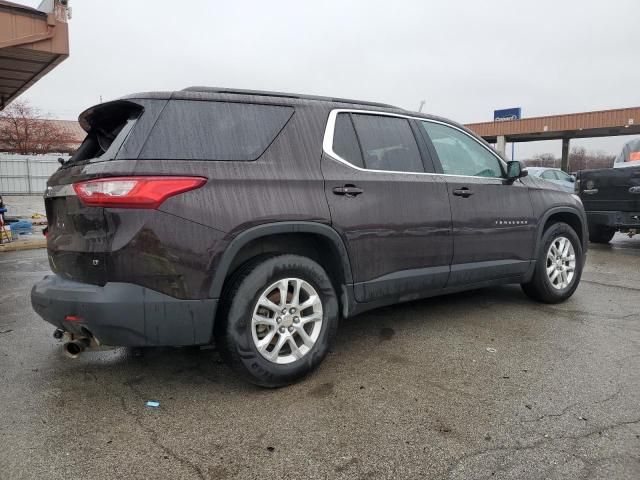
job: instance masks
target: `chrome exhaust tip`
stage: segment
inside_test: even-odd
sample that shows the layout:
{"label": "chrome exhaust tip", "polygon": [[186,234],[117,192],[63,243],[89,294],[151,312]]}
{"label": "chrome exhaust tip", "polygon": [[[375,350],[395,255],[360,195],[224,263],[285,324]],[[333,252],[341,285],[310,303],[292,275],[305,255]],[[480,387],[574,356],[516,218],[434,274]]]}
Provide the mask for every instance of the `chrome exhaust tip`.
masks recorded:
{"label": "chrome exhaust tip", "polygon": [[90,346],[90,339],[85,337],[65,343],[63,346],[63,351],[66,356],[70,358],[77,358],[86,348]]}

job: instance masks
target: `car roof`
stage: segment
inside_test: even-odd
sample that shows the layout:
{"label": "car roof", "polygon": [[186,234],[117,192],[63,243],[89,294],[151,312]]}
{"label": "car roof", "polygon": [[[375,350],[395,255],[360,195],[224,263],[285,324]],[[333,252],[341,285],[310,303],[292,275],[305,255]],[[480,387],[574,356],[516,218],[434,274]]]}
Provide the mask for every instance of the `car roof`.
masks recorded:
{"label": "car roof", "polygon": [[334,97],[258,90],[235,89],[220,87],[195,86],[175,91],[160,91],[135,93],[120,97],[120,100],[151,99],[167,100],[171,99],[188,100],[196,100],[253,102],[257,103],[287,105],[300,105],[315,102],[330,104],[334,108],[358,109],[400,114],[414,117],[442,121],[457,126],[471,133],[477,137],[477,135],[462,125],[452,120],[437,116],[408,110],[389,104]]}
{"label": "car roof", "polygon": [[[225,101],[281,105],[301,106],[316,103],[336,109],[350,109],[403,115],[421,119],[438,121],[457,127],[483,143],[488,144],[483,138],[463,125],[459,123],[443,117],[408,110],[392,105],[383,103],[357,100],[335,97],[255,90],[235,89],[220,87],[192,86],[181,90],[173,91],[160,91],[135,93],[121,97],[119,100],[151,99],[166,100]],[[497,154],[506,162],[503,155]]]}
{"label": "car roof", "polygon": [[218,87],[194,86],[186,88],[180,91],[187,92],[218,93],[237,94],[255,96],[263,96],[309,100],[338,103],[358,104],[372,106],[395,109],[400,109],[393,105],[377,102],[363,101],[343,98],[322,96],[270,91],[243,89],[234,89]]}

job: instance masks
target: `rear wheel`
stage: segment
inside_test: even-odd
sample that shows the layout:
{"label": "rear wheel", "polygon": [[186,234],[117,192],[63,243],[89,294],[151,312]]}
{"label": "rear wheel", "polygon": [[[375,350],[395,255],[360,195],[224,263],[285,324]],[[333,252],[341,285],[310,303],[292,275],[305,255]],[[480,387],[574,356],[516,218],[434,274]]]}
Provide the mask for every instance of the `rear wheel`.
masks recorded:
{"label": "rear wheel", "polygon": [[531,298],[546,303],[558,303],[564,301],[573,294],[579,283],[583,265],[583,253],[580,241],[576,233],[569,225],[560,222],[554,224],[547,228],[542,237],[542,243],[533,276],[529,282],[522,285],[523,291]]}
{"label": "rear wheel", "polygon": [[589,240],[594,243],[606,244],[609,243],[615,234],[616,230],[614,228],[602,226],[595,226],[589,228]]}
{"label": "rear wheel", "polygon": [[223,357],[231,367],[251,383],[266,387],[276,387],[290,384],[301,378],[317,367],[327,354],[337,328],[338,318],[338,302],[331,282],[323,268],[309,258],[293,255],[279,255],[255,259],[244,265],[232,276],[223,296],[220,321],[216,329],[216,342]]}

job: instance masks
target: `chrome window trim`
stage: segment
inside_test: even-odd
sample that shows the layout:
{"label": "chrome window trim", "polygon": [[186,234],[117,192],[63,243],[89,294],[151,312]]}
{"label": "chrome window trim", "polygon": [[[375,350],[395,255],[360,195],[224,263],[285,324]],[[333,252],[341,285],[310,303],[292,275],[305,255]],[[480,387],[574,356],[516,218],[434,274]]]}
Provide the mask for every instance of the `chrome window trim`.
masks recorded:
{"label": "chrome window trim", "polygon": [[506,164],[502,158],[494,151],[489,147],[480,142],[466,131],[449,123],[437,120],[418,117],[407,115],[371,110],[349,109],[332,109],[329,114],[323,140],[323,152],[333,159],[348,166],[353,169],[364,172],[391,174],[418,175],[428,175],[482,179],[493,180],[504,180],[504,177],[487,177],[450,174],[431,172],[413,172],[371,169],[363,168],[354,165],[333,151],[333,142],[336,118],[339,113],[351,113],[375,115],[394,117],[440,124],[457,130],[464,134],[481,146],[497,159],[503,167],[503,172],[506,171]]}

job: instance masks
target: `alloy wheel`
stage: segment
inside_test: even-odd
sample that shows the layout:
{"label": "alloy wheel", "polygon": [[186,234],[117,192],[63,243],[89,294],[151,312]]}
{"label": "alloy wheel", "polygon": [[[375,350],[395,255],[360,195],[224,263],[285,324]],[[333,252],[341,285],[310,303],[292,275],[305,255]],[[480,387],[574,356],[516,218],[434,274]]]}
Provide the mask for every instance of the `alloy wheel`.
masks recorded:
{"label": "alloy wheel", "polygon": [[289,364],[298,360],[308,354],[316,342],[321,332],[323,321],[323,310],[322,301],[314,287],[304,280],[297,278],[286,278],[277,281],[265,289],[260,295],[254,308],[251,324],[251,331],[255,347],[262,356],[271,362],[279,364]]}
{"label": "alloy wheel", "polygon": [[561,290],[567,288],[571,283],[575,275],[576,259],[575,252],[572,243],[565,237],[559,237],[554,239],[549,248],[546,258],[546,270],[547,276],[552,286],[556,289]]}

